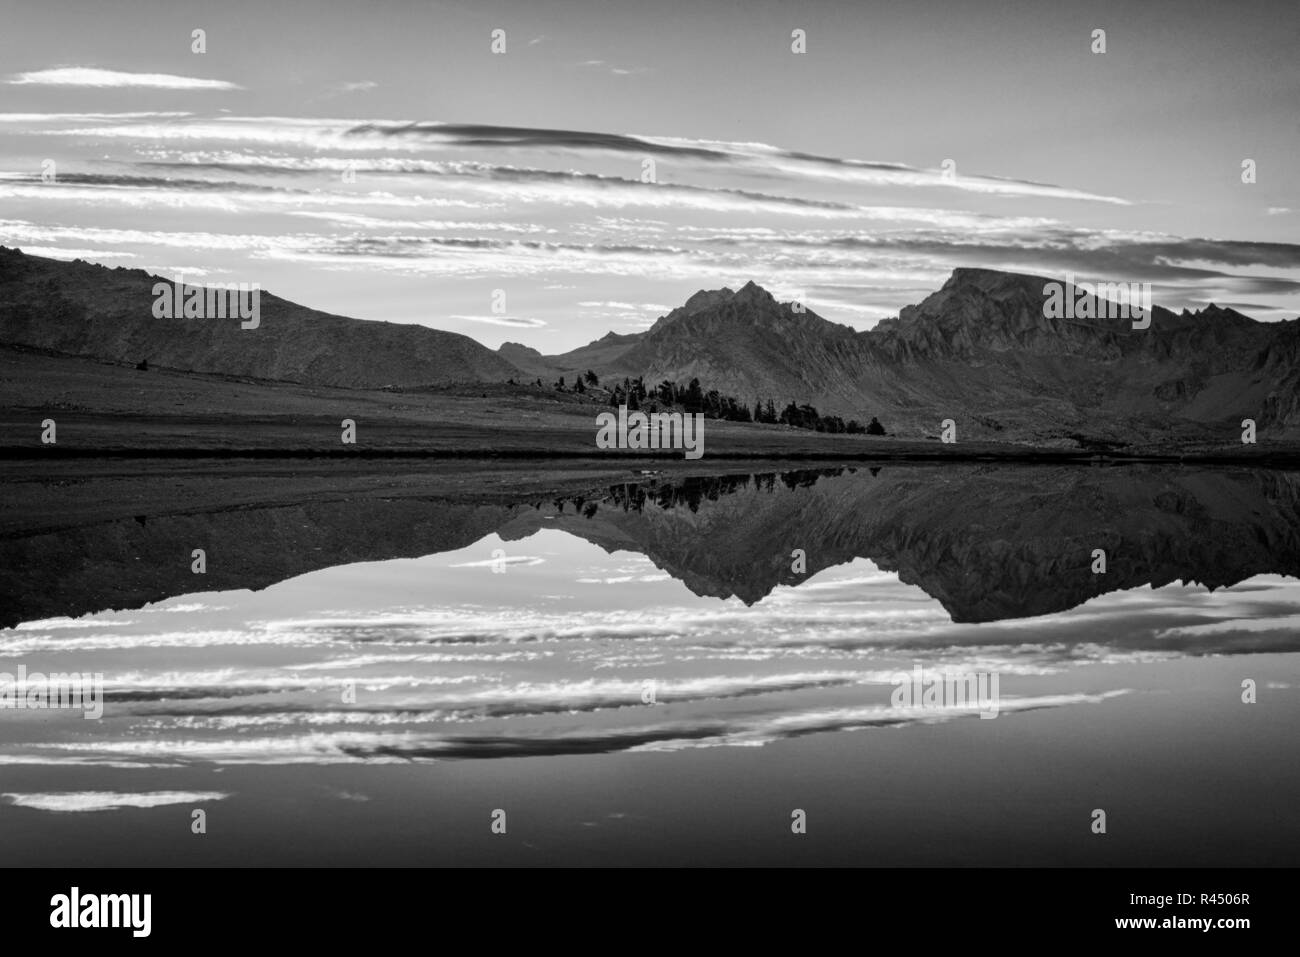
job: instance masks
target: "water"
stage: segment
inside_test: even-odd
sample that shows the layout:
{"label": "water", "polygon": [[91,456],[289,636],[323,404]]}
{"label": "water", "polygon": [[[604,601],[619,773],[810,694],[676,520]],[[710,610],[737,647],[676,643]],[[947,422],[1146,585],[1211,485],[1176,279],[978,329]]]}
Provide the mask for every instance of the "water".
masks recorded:
{"label": "water", "polygon": [[[637,479],[570,496],[500,505],[433,499],[343,500],[126,519],[27,535],[5,542],[7,613],[19,623],[0,632],[0,670],[103,673],[104,718],[86,721],[78,711],[0,710],[0,835],[12,864],[1009,864],[1295,865],[1300,841],[1295,730],[1300,713],[1300,475],[1246,469],[891,467]],[[899,674],[997,676],[997,708],[898,704]],[[208,543],[209,576],[173,571],[194,541]],[[161,587],[171,595],[143,605],[134,598]],[[194,582],[238,583],[247,586],[196,591]],[[1106,811],[1106,834],[1092,832],[1096,809]],[[206,813],[206,833],[192,833],[195,809]],[[55,587],[32,586],[57,566]],[[82,613],[100,601],[124,610]]]}

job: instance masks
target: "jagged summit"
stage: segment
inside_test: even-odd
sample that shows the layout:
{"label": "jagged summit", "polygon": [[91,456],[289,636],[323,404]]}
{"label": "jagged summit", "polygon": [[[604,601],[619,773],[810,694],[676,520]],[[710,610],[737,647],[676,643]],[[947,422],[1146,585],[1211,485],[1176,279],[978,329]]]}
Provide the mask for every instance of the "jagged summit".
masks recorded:
{"label": "jagged summit", "polygon": [[1252,323],[1256,321],[1229,306],[1221,306],[1211,301],[1205,306],[1198,310],[1183,309],[1180,315],[1186,317],[1202,319],[1213,319],[1221,321],[1242,322]]}
{"label": "jagged summit", "polygon": [[684,304],[658,319],[647,333],[652,335],[678,320],[724,306],[745,307],[767,307],[780,308],[781,304],[763,287],[750,279],[736,291],[727,286],[716,290],[701,290],[691,295]]}
{"label": "jagged summit", "polygon": [[775,298],[765,289],[751,280],[732,296],[734,301],[747,302],[776,302]]}
{"label": "jagged summit", "polygon": [[687,313],[694,312],[731,299],[736,293],[728,287],[717,290],[701,290],[691,295],[679,309]]}

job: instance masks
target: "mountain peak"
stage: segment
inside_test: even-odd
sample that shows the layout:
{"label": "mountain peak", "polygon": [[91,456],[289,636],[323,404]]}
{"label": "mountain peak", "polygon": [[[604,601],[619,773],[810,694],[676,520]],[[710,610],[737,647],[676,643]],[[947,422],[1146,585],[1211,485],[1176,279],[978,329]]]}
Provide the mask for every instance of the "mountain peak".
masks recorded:
{"label": "mountain peak", "polygon": [[652,333],[661,329],[679,319],[714,307],[720,304],[731,301],[735,297],[736,293],[728,287],[717,290],[700,290],[690,296],[683,305],[676,308],[658,319],[647,332]]}
{"label": "mountain peak", "polygon": [[1037,277],[991,269],[975,267],[956,267],[940,291],[949,291],[974,289],[986,293],[1001,291],[1030,289],[1040,290],[1045,280]]}
{"label": "mountain peak", "polygon": [[514,342],[504,342],[498,347],[497,352],[506,355],[510,354],[540,358],[543,355],[537,350],[520,343]]}
{"label": "mountain peak", "polygon": [[699,290],[688,298],[685,303],[674,312],[682,311],[686,315],[729,300],[735,296],[735,292],[727,286],[719,290]]}
{"label": "mountain peak", "polygon": [[734,301],[747,302],[775,302],[774,297],[766,290],[751,280],[732,296]]}
{"label": "mountain peak", "polygon": [[736,291],[727,286],[716,290],[700,290],[690,296],[683,305],[669,313],[669,318],[675,318],[684,315],[688,315],[732,301],[747,302],[775,301],[771,294],[751,279]]}
{"label": "mountain peak", "polygon": [[1204,317],[1243,316],[1239,311],[1227,306],[1221,306],[1213,302],[1209,302],[1204,308],[1192,314]]}

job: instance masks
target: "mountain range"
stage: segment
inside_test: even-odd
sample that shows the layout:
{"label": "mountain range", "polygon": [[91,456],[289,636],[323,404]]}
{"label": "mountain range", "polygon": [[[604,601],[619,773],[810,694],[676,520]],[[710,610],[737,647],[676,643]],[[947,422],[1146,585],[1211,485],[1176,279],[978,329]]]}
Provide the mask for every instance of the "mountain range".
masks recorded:
{"label": "mountain range", "polygon": [[[1058,319],[1045,316],[1044,278],[989,270],[957,268],[940,290],[868,331],[857,331],[777,300],[756,284],[696,294],[641,334],[606,338],[558,357],[527,356],[533,368],[564,376],[590,367],[600,375],[644,376],[647,384],[698,377],[703,385],[749,401],[772,398],[779,407],[791,400],[847,417],[877,416],[893,434],[937,434],[940,420],[953,417],[963,435],[1033,441],[1041,444],[1225,437],[1239,431],[1242,418],[1254,418],[1260,431],[1293,438],[1300,435],[1300,319],[1266,324],[1217,305],[1176,314],[1156,305],[1149,329],[1135,329],[1130,319]],[[502,347],[501,354],[513,358],[519,347]]]}
{"label": "mountain range", "polygon": [[169,369],[343,388],[422,387],[472,382],[551,381],[593,370],[603,381],[642,377],[649,388],[664,380],[700,383],[750,404],[771,399],[779,409],[791,401],[862,422],[877,416],[891,434],[908,438],[937,435],[943,418],[957,422],[959,438],[1000,439],[1051,446],[1173,441],[1236,441],[1244,418],[1254,419],[1261,437],[1300,438],[1300,319],[1266,324],[1222,306],[1178,313],[1155,306],[1149,329],[1134,329],[1129,319],[1049,319],[1044,308],[1046,278],[982,269],[958,268],[938,291],[865,332],[832,322],[793,303],[781,303],[758,285],[697,292],[642,333],[608,335],[568,353],[549,356],[514,342],[493,351],[466,336],[418,325],[352,319],[320,312],[262,292],[260,328],[243,330],[236,320],[156,319],[153,310],[156,276],[137,270],[47,259],[0,247],[0,345]]}

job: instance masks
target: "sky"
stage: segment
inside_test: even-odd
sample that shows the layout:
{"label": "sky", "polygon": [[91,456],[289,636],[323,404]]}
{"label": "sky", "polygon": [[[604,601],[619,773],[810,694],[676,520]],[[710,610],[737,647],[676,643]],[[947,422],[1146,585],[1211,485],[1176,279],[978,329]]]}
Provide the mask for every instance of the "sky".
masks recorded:
{"label": "sky", "polygon": [[[193,282],[247,282],[322,311],[464,332],[491,347],[513,340],[555,354],[612,332],[640,332],[696,291],[757,281],[783,300],[799,299],[823,317],[864,330],[936,290],[959,265],[1110,282],[1152,282],[1154,301],[1178,310],[1218,302],[1270,322],[1300,314],[1300,68],[1294,54],[1300,19],[1294,3],[1088,3],[570,2],[551,0],[464,3],[144,2],[0,2],[0,243],[43,255],[137,268]],[[794,30],[804,31],[805,53],[792,51]],[[1105,53],[1093,52],[1096,29],[1105,30]],[[1244,161],[1254,160],[1254,182],[1243,182]]]}

